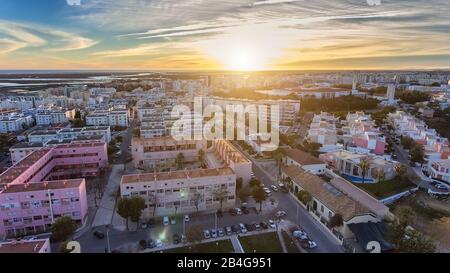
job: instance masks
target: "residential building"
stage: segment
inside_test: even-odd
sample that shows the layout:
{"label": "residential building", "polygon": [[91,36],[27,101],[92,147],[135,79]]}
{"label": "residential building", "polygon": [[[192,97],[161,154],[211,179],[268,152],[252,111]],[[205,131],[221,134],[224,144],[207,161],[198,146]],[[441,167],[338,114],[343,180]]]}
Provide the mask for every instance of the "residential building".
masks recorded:
{"label": "residential building", "polygon": [[360,163],[366,160],[369,164],[369,169],[365,171],[364,179],[364,183],[377,183],[380,179],[379,175],[382,170],[385,176],[380,178],[383,180],[388,180],[392,179],[396,176],[395,167],[398,163],[394,161],[387,160],[380,156],[367,154],[359,154],[344,150],[336,151],[322,154],[318,157],[329,165],[329,167],[336,171],[345,178],[355,183],[361,183],[363,179],[363,171],[360,167]]}
{"label": "residential building", "polygon": [[323,175],[325,172],[327,164],[318,158],[308,153],[298,149],[283,149],[283,164],[287,166],[293,165],[298,167],[302,169],[307,172],[317,175]]}
{"label": "residential building", "polygon": [[127,127],[129,124],[128,111],[125,109],[111,109],[109,110],[96,110],[88,115],[86,117],[86,124],[89,126],[116,126]]}
{"label": "residential building", "polygon": [[[129,175],[123,175],[120,186],[122,197],[142,196],[146,203],[142,218],[170,215],[176,213],[188,213],[200,211],[215,211],[220,208],[225,209],[234,207],[236,199],[236,175],[230,167],[216,169],[206,169],[186,170],[171,172],[150,173]],[[222,202],[216,197],[215,193],[221,191],[226,192],[227,196]]]}
{"label": "residential building", "polygon": [[0,254],[36,254],[47,253],[45,254],[51,253],[51,247],[49,238],[45,238],[47,239],[26,240],[12,241],[0,243]]}
{"label": "residential building", "polygon": [[43,144],[41,143],[32,143],[23,142],[16,144],[9,149],[11,155],[11,159],[12,165],[14,165],[32,153],[43,148]]}
{"label": "residential building", "polygon": [[28,135],[28,141],[31,143],[46,143],[50,141],[56,141],[71,140],[79,138],[94,137],[101,136],[103,140],[108,143],[111,141],[111,132],[109,126],[98,126],[100,127],[92,126],[80,128],[66,128],[55,130],[37,130],[33,132]]}
{"label": "residential building", "polygon": [[431,177],[437,180],[443,181],[450,184],[450,159],[445,159],[447,160],[442,160],[434,161],[431,165],[429,169],[430,178]]}
{"label": "residential building", "polygon": [[332,115],[325,112],[321,112],[320,114],[314,116],[310,125],[308,132],[307,139],[311,142],[318,143],[322,145],[320,149],[321,152],[325,152],[334,150],[338,149],[336,145],[338,140],[337,134],[336,125],[337,118]]}
{"label": "residential building", "polygon": [[73,118],[75,114],[75,109],[70,110],[66,110],[61,108],[50,108],[46,109],[37,109],[36,114],[36,124],[39,125],[50,125],[54,124],[65,123],[69,121],[69,119]]}
{"label": "residential building", "polygon": [[22,113],[14,112],[13,113],[9,113],[3,114],[0,115],[0,133],[6,133],[17,132],[22,131],[33,124],[33,119],[30,115],[26,115]]}
{"label": "residential building", "polygon": [[215,140],[211,149],[214,154],[224,162],[224,164],[232,169],[236,175],[236,177],[242,179],[243,183],[247,183],[251,180],[252,166],[252,162],[248,159],[234,146],[230,142],[226,140]]}

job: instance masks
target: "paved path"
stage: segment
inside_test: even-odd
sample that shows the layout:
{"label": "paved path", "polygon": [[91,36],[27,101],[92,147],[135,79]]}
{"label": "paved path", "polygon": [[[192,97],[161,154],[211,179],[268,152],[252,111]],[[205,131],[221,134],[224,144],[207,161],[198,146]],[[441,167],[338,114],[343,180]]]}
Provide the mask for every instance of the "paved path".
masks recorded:
{"label": "paved path", "polygon": [[288,253],[288,252],[284,238],[282,234],[282,230],[280,229],[277,230],[277,235],[281,245],[283,252],[284,253]]}
{"label": "paved path", "polygon": [[241,244],[240,243],[239,239],[238,239],[237,235],[234,235],[230,237],[231,242],[234,249],[234,253],[245,253]]}
{"label": "paved path", "polygon": [[113,165],[111,173],[103,196],[100,202],[100,204],[95,216],[92,226],[94,227],[108,225],[112,223],[112,221],[115,209],[116,200],[115,195],[117,191],[120,184],[121,179],[124,166],[122,163],[118,165]]}

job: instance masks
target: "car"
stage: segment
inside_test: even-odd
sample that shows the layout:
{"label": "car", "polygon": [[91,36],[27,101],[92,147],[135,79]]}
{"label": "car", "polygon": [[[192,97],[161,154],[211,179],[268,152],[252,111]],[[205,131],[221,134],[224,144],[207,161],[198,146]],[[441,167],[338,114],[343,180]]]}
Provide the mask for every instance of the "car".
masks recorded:
{"label": "car", "polygon": [[230,215],[235,216],[237,215],[236,210],[232,208],[230,209],[228,210],[230,211],[228,211]]}
{"label": "car", "polygon": [[276,192],[278,192],[278,187],[274,185],[271,185],[271,189]]}
{"label": "car", "polygon": [[266,222],[261,222],[260,225],[263,230],[265,230],[269,228],[269,227]]}
{"label": "car", "polygon": [[219,237],[224,237],[225,235],[224,229],[220,228],[217,230],[217,232]]}
{"label": "car", "polygon": [[148,224],[144,222],[143,223],[142,222],[140,226],[141,228],[142,229],[147,229],[148,228]]}
{"label": "car", "polygon": [[212,229],[211,232],[211,237],[213,238],[217,238],[217,233],[216,229]]}
{"label": "car", "polygon": [[182,235],[181,236],[181,243],[186,244],[187,242],[187,238],[184,234]]}
{"label": "car", "polygon": [[275,229],[276,229],[276,225],[274,221],[273,220],[269,220],[269,223],[268,224],[270,228]]}
{"label": "car", "polygon": [[205,239],[210,239],[211,238],[211,234],[210,234],[209,230],[204,230],[203,234]]}
{"label": "car", "polygon": [[164,216],[163,219],[163,224],[164,226],[168,226],[169,224],[169,217],[168,216]]}
{"label": "car", "polygon": [[265,190],[267,191],[264,191],[266,196],[271,196],[272,194],[273,193],[269,190]]}
{"label": "car", "polygon": [[256,230],[258,231],[261,230],[261,225],[259,223],[255,223],[254,225]]}
{"label": "car", "polygon": [[155,224],[155,219],[152,218],[148,220],[147,225],[148,228],[152,228]]}
{"label": "car", "polygon": [[174,234],[173,237],[173,243],[175,244],[179,244],[181,240],[180,236],[178,234]]}
{"label": "car", "polygon": [[302,240],[308,239],[308,237],[306,233],[300,230],[297,230],[292,233],[292,234],[294,237],[299,239]]}
{"label": "car", "polygon": [[239,226],[241,233],[247,233],[247,230],[244,224],[242,223],[240,223]]}
{"label": "car", "polygon": [[226,228],[225,226],[225,231],[227,236],[233,235],[232,234],[233,232],[231,227],[227,226]]}
{"label": "car", "polygon": [[246,215],[250,213],[250,211],[247,207],[243,206],[242,205],[241,209],[244,214],[246,214]]}
{"label": "car", "polygon": [[284,217],[288,214],[284,211],[279,211],[276,213],[276,217],[280,218],[283,217]]}
{"label": "car", "polygon": [[231,228],[232,232],[236,234],[238,234],[240,231],[240,227],[237,225],[233,225]]}
{"label": "car", "polygon": [[278,186],[279,188],[283,188],[286,186],[282,183],[279,183]]}
{"label": "car", "polygon": [[317,245],[314,241],[313,241],[309,239],[306,239],[301,241],[301,246],[304,248],[308,249],[312,249],[318,246]]}
{"label": "car", "polygon": [[269,191],[271,190],[267,187],[263,187],[263,190],[265,191]]}
{"label": "car", "polygon": [[449,188],[446,186],[446,185],[438,183],[439,184],[437,184],[434,186],[438,189],[445,190]]}
{"label": "car", "polygon": [[162,247],[163,245],[162,241],[158,239],[158,241],[157,239],[155,243],[156,247]]}
{"label": "car", "polygon": [[97,231],[94,231],[93,235],[97,238],[99,239],[103,239],[105,236],[103,232],[99,230],[95,230]]}
{"label": "car", "polygon": [[176,219],[175,218],[171,218],[170,224],[173,225],[177,224],[176,223]]}
{"label": "car", "polygon": [[235,208],[236,214],[238,215],[242,215],[242,210],[239,208]]}
{"label": "car", "polygon": [[252,231],[252,229],[251,224],[246,223],[245,225],[244,223],[244,225],[247,230],[248,231]]}
{"label": "car", "polygon": [[189,215],[184,215],[184,220],[185,222],[189,222],[190,220],[190,219]]}
{"label": "car", "polygon": [[153,239],[148,239],[150,240],[147,240],[147,248],[151,249],[156,247],[156,245],[155,241],[151,240]]}

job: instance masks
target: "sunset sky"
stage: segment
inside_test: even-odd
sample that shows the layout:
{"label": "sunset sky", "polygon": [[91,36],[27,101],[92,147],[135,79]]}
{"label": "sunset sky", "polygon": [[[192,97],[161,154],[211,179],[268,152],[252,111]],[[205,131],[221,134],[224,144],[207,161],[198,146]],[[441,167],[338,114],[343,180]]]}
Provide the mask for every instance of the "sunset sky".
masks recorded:
{"label": "sunset sky", "polygon": [[381,5],[369,6],[366,0],[121,0],[1,0],[0,5],[0,69],[126,69],[141,70],[178,69],[201,70],[320,69],[423,69],[450,68],[450,6],[448,0],[381,0]]}

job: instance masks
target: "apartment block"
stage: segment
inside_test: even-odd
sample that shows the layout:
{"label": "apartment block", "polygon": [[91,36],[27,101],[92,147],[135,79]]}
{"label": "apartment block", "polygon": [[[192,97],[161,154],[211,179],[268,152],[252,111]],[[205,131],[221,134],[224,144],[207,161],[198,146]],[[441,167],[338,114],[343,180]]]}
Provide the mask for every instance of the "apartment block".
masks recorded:
{"label": "apartment block", "polygon": [[127,127],[129,124],[128,110],[124,109],[111,109],[109,110],[97,110],[93,112],[86,116],[86,124],[90,126],[118,126]]}
{"label": "apartment block", "polygon": [[309,141],[323,145],[322,146],[320,151],[324,152],[336,149],[336,144],[338,140],[337,135],[336,124],[337,118],[325,112],[321,112],[320,114],[314,116],[311,123],[309,128],[307,137]]}
{"label": "apartment block", "polygon": [[100,136],[105,142],[109,143],[111,140],[111,131],[109,126],[87,126],[89,127],[77,128],[65,128],[57,130],[38,130],[33,132],[28,135],[28,141],[31,143],[46,143],[50,141],[58,141],[71,140],[79,138],[88,137],[96,137]]}
{"label": "apartment block", "polygon": [[75,114],[75,110],[74,109],[70,110],[68,110],[60,108],[49,108],[47,109],[37,109],[36,114],[36,124],[39,125],[50,125],[54,124],[65,123],[69,121],[69,119],[73,118]]}
{"label": "apartment block", "polygon": [[23,131],[26,127],[31,126],[33,122],[33,119],[31,115],[26,115],[22,113],[17,112],[14,112],[10,113],[6,113],[0,114],[0,133],[7,133]]}

